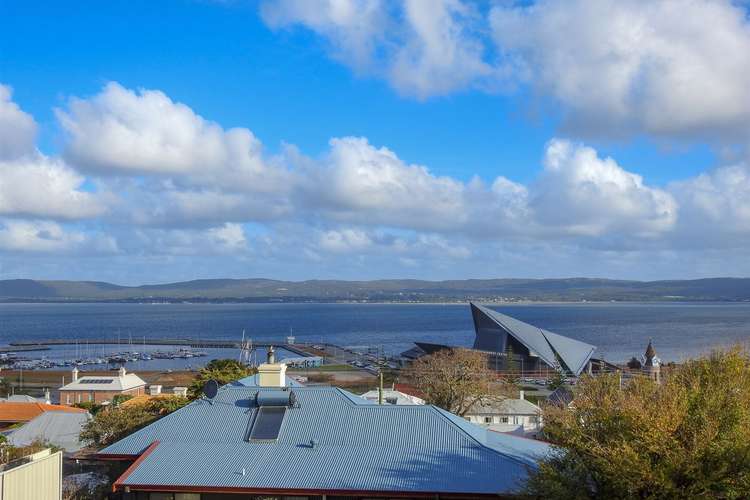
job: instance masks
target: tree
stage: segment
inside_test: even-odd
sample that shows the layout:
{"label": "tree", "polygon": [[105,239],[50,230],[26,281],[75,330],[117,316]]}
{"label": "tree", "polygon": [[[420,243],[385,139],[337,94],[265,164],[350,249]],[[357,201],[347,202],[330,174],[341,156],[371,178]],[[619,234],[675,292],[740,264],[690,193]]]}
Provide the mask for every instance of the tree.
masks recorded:
{"label": "tree", "polygon": [[82,401],[73,405],[74,407],[84,409],[88,411],[91,415],[95,415],[105,407],[98,403],[91,401]]}
{"label": "tree", "polygon": [[81,440],[100,446],[108,445],[125,437],[166,415],[184,406],[189,402],[187,398],[178,396],[161,396],[138,404],[122,405],[118,407],[111,407],[99,412],[85,424],[80,436]]}
{"label": "tree", "polygon": [[6,436],[0,436],[0,465],[19,459],[46,449],[50,449],[54,453],[62,450],[62,449],[41,439],[37,439],[25,446],[14,446],[8,443]]}
{"label": "tree", "polygon": [[541,462],[538,470],[530,475],[525,492],[534,497],[569,499],[597,498],[750,498],[750,356],[738,348],[688,362],[675,368],[661,386],[647,377],[638,376],[621,386],[619,376],[614,374],[583,378],[576,389],[575,402],[572,409],[545,407],[545,437],[560,450]]}
{"label": "tree", "polygon": [[133,399],[134,396],[129,394],[118,394],[113,397],[111,402],[113,407],[118,407],[123,403],[132,399]]}
{"label": "tree", "polygon": [[425,401],[463,417],[474,404],[486,404],[503,399],[510,393],[509,384],[497,381],[494,372],[488,369],[486,355],[480,352],[464,349],[444,349],[430,355],[424,356],[414,361],[405,374],[410,381],[424,396]]}
{"label": "tree", "polygon": [[236,360],[228,359],[222,359],[218,360],[213,360],[200,370],[196,378],[190,386],[189,391],[192,400],[201,396],[205,383],[210,380],[216,380],[221,386],[248,376],[256,372],[256,370],[245,365]]}
{"label": "tree", "polygon": [[551,392],[559,388],[564,386],[566,382],[563,372],[560,370],[555,370],[553,374],[549,379],[547,383],[547,387]]}
{"label": "tree", "polygon": [[8,397],[10,396],[12,391],[12,387],[11,383],[7,381],[5,377],[0,377],[0,395],[3,395],[4,397]]}

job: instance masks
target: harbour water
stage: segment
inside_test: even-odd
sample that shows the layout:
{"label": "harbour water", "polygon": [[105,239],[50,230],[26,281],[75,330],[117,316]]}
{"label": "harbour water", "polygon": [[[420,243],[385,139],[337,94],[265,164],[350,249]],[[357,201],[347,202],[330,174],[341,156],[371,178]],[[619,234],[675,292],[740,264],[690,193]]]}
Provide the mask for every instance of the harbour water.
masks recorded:
{"label": "harbour water", "polygon": [[[54,346],[51,350],[22,354],[33,358],[69,359],[84,352],[95,357],[111,352],[131,351],[144,352],[174,350],[164,346],[148,346],[149,338],[216,339],[241,339],[243,329],[254,342],[284,342],[290,333],[300,342],[326,342],[348,347],[365,346],[376,347],[389,354],[396,354],[412,346],[414,341],[470,346],[474,337],[471,315],[467,304],[97,304],[0,304],[0,345],[21,341],[36,341],[65,338],[77,341],[78,345]],[[650,337],[664,361],[679,361],[717,348],[750,342],[750,304],[714,303],[582,303],[578,304],[541,304],[492,306],[497,310],[540,327],[596,345],[598,356],[611,361],[622,361],[641,354]],[[208,354],[199,358],[144,361],[142,366],[154,369],[196,367],[216,357],[238,357],[237,350],[200,348]],[[121,344],[104,346],[92,344],[93,339],[118,339]]]}

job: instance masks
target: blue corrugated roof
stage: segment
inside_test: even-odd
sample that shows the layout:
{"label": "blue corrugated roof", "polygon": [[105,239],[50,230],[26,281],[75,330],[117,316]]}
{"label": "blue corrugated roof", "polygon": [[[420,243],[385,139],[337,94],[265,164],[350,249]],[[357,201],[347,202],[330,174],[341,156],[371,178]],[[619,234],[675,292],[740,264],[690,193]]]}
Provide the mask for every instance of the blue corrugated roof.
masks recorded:
{"label": "blue corrugated roof", "polygon": [[103,450],[102,454],[140,454],[156,439],[160,443],[123,482],[122,486],[164,485],[225,488],[319,490],[382,491],[487,494],[515,492],[531,466],[550,449],[546,443],[493,433],[433,406],[376,405],[337,388],[294,388],[299,406],[287,410],[278,440],[271,442],[248,442],[245,438],[248,426],[257,410],[254,399],[257,389],[237,386],[224,386],[213,402],[198,400]]}
{"label": "blue corrugated roof", "polygon": [[564,363],[565,367],[576,376],[580,374],[595,351],[595,346],[554,333],[529,324],[488,308],[477,304],[470,304],[475,308],[496,323],[530,350],[535,353],[550,366],[556,366],[558,357]]}

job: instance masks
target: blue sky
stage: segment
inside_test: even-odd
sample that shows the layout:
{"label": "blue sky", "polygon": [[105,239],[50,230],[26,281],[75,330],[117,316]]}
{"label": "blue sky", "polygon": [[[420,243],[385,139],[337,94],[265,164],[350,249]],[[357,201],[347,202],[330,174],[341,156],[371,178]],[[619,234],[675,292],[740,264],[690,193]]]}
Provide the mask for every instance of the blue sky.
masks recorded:
{"label": "blue sky", "polygon": [[[605,20],[601,3],[583,1],[488,5],[456,0],[399,2],[386,0],[355,0],[339,3],[287,0],[279,2],[2,2],[0,21],[0,82],[5,89],[7,140],[29,147],[10,147],[0,166],[0,277],[100,279],[131,283],[225,276],[265,276],[291,279],[408,277],[429,278],[580,275],[645,279],[749,274],[746,259],[750,216],[747,144],[750,140],[750,55],[750,30],[745,9],[730,2],[654,2],[647,10],[634,1],[616,2]],[[237,154],[229,130],[244,129],[258,145]],[[712,36],[694,21],[713,18],[727,37]],[[685,19],[673,30],[666,19],[679,6]],[[648,30],[619,33],[617,19]],[[162,155],[178,150],[172,166]],[[170,126],[185,133],[176,139]]]}

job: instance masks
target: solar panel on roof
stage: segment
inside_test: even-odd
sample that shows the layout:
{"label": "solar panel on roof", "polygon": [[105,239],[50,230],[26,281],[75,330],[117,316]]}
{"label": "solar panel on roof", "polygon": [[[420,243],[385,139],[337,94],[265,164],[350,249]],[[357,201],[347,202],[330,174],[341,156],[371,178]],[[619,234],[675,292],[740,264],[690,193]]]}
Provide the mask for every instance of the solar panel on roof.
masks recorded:
{"label": "solar panel on roof", "polygon": [[113,379],[90,379],[84,378],[79,380],[79,382],[83,383],[94,384],[108,384],[113,382]]}
{"label": "solar panel on roof", "polygon": [[254,420],[250,435],[250,440],[273,440],[277,439],[286,413],[286,407],[273,407],[268,406],[264,407],[260,407]]}

